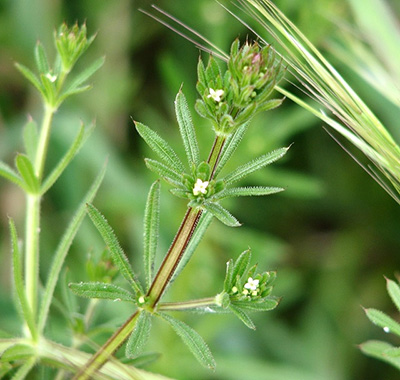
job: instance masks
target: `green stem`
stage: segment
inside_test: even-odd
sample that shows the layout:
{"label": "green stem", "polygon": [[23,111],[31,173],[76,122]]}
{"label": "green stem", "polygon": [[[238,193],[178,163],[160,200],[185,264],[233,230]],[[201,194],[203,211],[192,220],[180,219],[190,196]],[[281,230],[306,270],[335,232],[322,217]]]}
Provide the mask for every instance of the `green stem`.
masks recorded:
{"label": "green stem", "polygon": [[[150,312],[155,310],[159,301],[170,281],[192,237],[202,213],[201,209],[189,207],[177,233],[146,295],[147,301],[146,308]],[[137,318],[141,310],[134,313],[121,328],[119,328],[79,372],[72,380],[84,380],[89,379],[91,374],[101,367],[129,336],[135,326]],[[208,161],[212,169],[210,179],[212,179],[220,157],[226,139],[226,135],[217,135],[209,156]],[[216,303],[207,301],[207,305]]]}
{"label": "green stem", "polygon": [[216,297],[210,297],[208,298],[204,298],[195,300],[180,302],[178,302],[160,303],[157,308],[157,310],[162,311],[181,311],[193,309],[198,308],[204,308],[214,306],[216,305],[215,298]]}
{"label": "green stem", "polygon": [[94,373],[101,367],[102,367],[109,358],[124,342],[129,336],[133,330],[135,326],[137,320],[141,311],[139,310],[132,314],[129,318],[107,341],[93,357],[88,361],[86,365],[81,368],[78,373],[74,376],[72,380],[86,380],[91,379]]}
{"label": "green stem", "polygon": [[[39,265],[39,245],[40,223],[40,215],[41,195],[26,193],[26,214],[25,237],[25,287],[28,303],[30,305],[33,315],[36,316],[38,299]],[[44,115],[34,164],[35,173],[41,183],[44,166],[46,160],[48,143],[54,111],[54,109],[45,105]]]}

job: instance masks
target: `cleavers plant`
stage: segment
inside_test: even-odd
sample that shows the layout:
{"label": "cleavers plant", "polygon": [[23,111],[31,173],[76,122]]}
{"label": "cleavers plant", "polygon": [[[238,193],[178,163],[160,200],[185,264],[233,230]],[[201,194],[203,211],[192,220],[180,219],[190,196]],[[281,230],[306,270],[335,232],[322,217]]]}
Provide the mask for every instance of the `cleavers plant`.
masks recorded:
{"label": "cleavers plant", "polygon": [[[62,379],[75,371],[75,380],[112,378],[125,379],[156,379],[160,377],[113,359],[113,354],[126,341],[126,357],[137,358],[149,337],[153,316],[165,320],[180,337],[201,364],[210,368],[215,368],[215,361],[207,345],[197,332],[183,322],[170,315],[168,311],[191,311],[221,313],[233,313],[249,328],[256,328],[248,313],[272,310],[278,305],[279,299],[271,295],[276,272],[259,272],[256,265],[251,265],[251,252],[248,248],[235,260],[228,260],[221,292],[213,297],[177,302],[161,302],[164,292],[190,259],[213,217],[230,227],[240,226],[239,222],[220,202],[229,197],[268,195],[279,192],[284,188],[260,186],[241,187],[234,185],[247,176],[284,156],[289,148],[281,148],[256,158],[225,174],[223,169],[236,150],[255,114],[280,106],[282,99],[270,99],[272,92],[283,76],[285,71],[271,47],[247,42],[240,46],[239,39],[233,42],[227,66],[223,71],[211,55],[206,65],[199,59],[197,89],[200,96],[195,107],[199,114],[210,121],[215,138],[207,159],[202,159],[188,103],[182,91],[178,92],[175,102],[175,111],[188,165],[185,165],[167,142],[157,133],[145,125],[135,121],[136,130],[158,157],[145,160],[146,166],[172,187],[171,194],[187,200],[187,209],[182,222],[158,270],[154,268],[158,239],[160,208],[160,179],[151,185],[145,208],[144,227],[144,278],[139,280],[119,243],[115,233],[103,215],[91,203],[99,187],[105,172],[103,168],[77,210],[56,251],[48,277],[44,282],[43,291],[39,292],[39,254],[40,208],[43,195],[50,189],[77,153],[93,128],[86,129],[82,126],[76,138],[57,166],[46,176],[45,163],[54,113],[68,96],[88,90],[87,79],[102,66],[103,57],[74,77],[70,78],[76,62],[94,40],[86,37],[86,27],[62,25],[55,35],[57,55],[54,66],[49,65],[43,46],[39,42],[35,49],[35,59],[39,75],[18,63],[18,68],[40,93],[44,107],[43,121],[39,129],[31,119],[24,129],[24,141],[26,153],[17,155],[14,169],[4,163],[0,162],[0,175],[18,185],[26,194],[26,226],[23,254],[21,253],[14,221],[10,219],[10,226],[13,256],[13,272],[17,304],[24,326],[21,330],[22,337],[8,337],[0,339],[0,375],[12,374],[14,379],[25,379],[39,363],[60,368],[56,379]],[[107,299],[131,302],[136,310],[92,357],[78,347],[86,341],[82,337],[69,348],[54,342],[46,336],[46,325],[55,290],[66,255],[86,212],[101,235],[107,247],[100,264],[89,263],[87,269],[90,282],[70,283],[69,288],[75,295],[95,299]],[[93,311],[89,306],[83,321],[75,321],[79,333],[88,333],[88,322]],[[111,283],[118,271],[129,284],[129,290]],[[103,265],[109,255],[114,266]]]}

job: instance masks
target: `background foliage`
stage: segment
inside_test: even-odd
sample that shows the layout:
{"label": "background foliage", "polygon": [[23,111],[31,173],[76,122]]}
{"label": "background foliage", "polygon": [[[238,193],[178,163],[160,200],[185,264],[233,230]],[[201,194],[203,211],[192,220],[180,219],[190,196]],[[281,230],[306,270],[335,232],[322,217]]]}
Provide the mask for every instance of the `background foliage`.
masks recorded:
{"label": "background foliage", "polygon": [[[258,116],[235,158],[240,163],[275,148],[295,143],[282,162],[261,172],[259,181],[251,176],[247,182],[287,187],[287,191],[273,197],[242,199],[231,208],[244,224],[240,229],[230,229],[214,221],[192,261],[169,291],[175,300],[206,296],[220,291],[226,261],[251,246],[254,260],[263,268],[279,271],[274,294],[284,297],[276,311],[255,316],[257,332],[247,330],[234,317],[189,315],[186,320],[201,333],[215,354],[217,369],[214,374],[198,367],[191,355],[169,329],[159,325],[145,351],[162,353],[161,357],[146,368],[180,379],[333,379],[396,379],[399,375],[395,369],[361,354],[356,345],[370,338],[391,340],[382,331],[369,323],[360,305],[378,308],[398,318],[386,293],[383,275],[393,277],[399,267],[400,228],[398,206],[325,132],[320,122],[289,101],[277,110]],[[43,202],[42,257],[51,257],[59,237],[72,211],[107,155],[110,159],[107,174],[95,202],[115,228],[134,265],[141,262],[142,220],[147,190],[156,177],[144,167],[143,158],[148,152],[135,130],[130,117],[148,125],[172,141],[176,136],[176,150],[181,148],[172,102],[182,83],[189,104],[194,105],[198,50],[191,44],[138,11],[139,7],[149,10],[147,1],[105,1],[1,0],[0,5],[0,159],[11,163],[18,146],[21,129],[29,114],[38,120],[42,111],[38,106],[38,97],[13,66],[15,61],[29,65],[37,38],[49,47],[53,30],[64,20],[70,23],[86,20],[89,33],[99,33],[88,55],[106,55],[106,64],[96,75],[93,90],[68,102],[56,116],[50,159],[56,162],[79,128],[80,118],[88,124],[95,116],[97,127],[91,139]],[[277,0],[277,4],[317,46],[323,50],[386,125],[396,127],[400,114],[395,107],[332,56],[330,46],[340,35],[340,28],[356,28],[350,1],[330,0],[297,1]],[[157,1],[159,6],[204,34],[219,46],[227,50],[235,36],[245,39],[249,32],[212,0]],[[10,251],[7,215],[11,215],[22,228],[23,196],[18,190],[1,180],[0,185],[0,317],[3,329],[17,329],[14,309],[11,302]],[[84,278],[87,258],[101,256],[103,244],[90,222],[85,221],[67,260],[69,279],[79,281]],[[161,252],[165,252],[185,210],[185,204],[169,195],[164,185],[161,202]],[[129,313],[126,306],[102,301],[101,313],[96,314],[97,322],[121,323]],[[51,329],[59,341],[68,341],[63,315],[55,309]],[[210,143],[206,122],[195,116],[200,143]],[[400,16],[400,5],[394,0],[388,3]],[[391,132],[399,141],[400,131],[393,128]],[[85,301],[77,300],[76,312]]]}

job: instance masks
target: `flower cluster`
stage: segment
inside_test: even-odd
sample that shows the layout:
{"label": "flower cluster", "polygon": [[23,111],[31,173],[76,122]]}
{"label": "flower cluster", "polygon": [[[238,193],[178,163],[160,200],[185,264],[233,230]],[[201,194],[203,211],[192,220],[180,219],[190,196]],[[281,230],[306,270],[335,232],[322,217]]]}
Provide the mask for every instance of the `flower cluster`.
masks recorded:
{"label": "flower cluster", "polygon": [[[276,276],[276,272],[270,271],[255,275],[254,278],[251,276],[247,277],[246,281],[243,285],[243,278],[237,278],[229,293],[232,302],[236,300],[240,301],[257,300],[269,296],[272,290],[272,284]],[[255,271],[256,267],[252,267],[251,272]]]}
{"label": "flower cluster", "polygon": [[196,103],[196,110],[200,115],[213,121],[214,128],[217,133],[230,134],[239,126],[249,121],[256,113],[274,108],[281,104],[281,99],[269,99],[274,87],[283,78],[284,71],[280,62],[276,57],[275,52],[271,46],[260,47],[257,43],[245,43],[241,48],[239,41],[235,40],[231,47],[231,52],[227,69],[223,75],[219,66],[213,57],[210,58],[206,68],[201,59],[199,60],[197,89],[201,97]]}

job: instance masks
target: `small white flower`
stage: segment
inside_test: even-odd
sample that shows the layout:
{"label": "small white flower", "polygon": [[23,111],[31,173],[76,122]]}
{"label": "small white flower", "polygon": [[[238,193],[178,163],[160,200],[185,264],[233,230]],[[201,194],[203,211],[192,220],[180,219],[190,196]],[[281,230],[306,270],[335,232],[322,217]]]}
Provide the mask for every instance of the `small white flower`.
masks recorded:
{"label": "small white flower", "polygon": [[53,84],[57,79],[57,76],[55,75],[50,74],[52,73],[47,73],[46,76]]}
{"label": "small white flower", "polygon": [[251,277],[249,277],[246,284],[244,286],[245,289],[248,289],[253,291],[257,291],[259,284],[259,280],[255,280]]}
{"label": "small white flower", "polygon": [[193,194],[196,196],[200,194],[200,193],[205,194],[207,193],[207,188],[209,184],[208,180],[203,182],[201,179],[197,179],[193,189]]}
{"label": "small white flower", "polygon": [[207,98],[212,98],[214,101],[219,102],[220,102],[223,95],[224,95],[224,91],[221,89],[213,90],[215,89],[210,88],[209,91],[209,96],[208,94]]}

